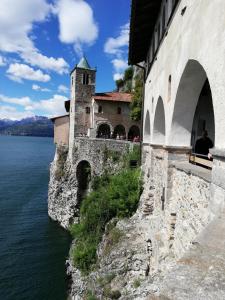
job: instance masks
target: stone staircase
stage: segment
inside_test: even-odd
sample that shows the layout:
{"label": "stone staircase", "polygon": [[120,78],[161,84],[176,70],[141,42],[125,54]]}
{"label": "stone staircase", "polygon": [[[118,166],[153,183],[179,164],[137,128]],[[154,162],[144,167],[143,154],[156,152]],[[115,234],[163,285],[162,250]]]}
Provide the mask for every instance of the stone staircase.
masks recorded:
{"label": "stone staircase", "polygon": [[193,246],[191,248],[183,258],[179,260],[175,267],[170,270],[161,283],[161,287],[159,296],[149,296],[147,300],[207,300],[225,300],[225,212],[219,217],[215,218],[206,228],[198,238],[193,242]]}

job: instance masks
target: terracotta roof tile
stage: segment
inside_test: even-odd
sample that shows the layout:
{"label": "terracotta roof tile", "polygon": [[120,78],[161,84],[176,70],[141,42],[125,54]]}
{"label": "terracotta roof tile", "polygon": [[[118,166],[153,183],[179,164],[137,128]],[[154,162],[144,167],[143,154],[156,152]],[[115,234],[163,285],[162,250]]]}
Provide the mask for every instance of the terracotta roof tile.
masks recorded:
{"label": "terracotta roof tile", "polygon": [[104,93],[96,93],[93,97],[95,100],[100,101],[107,101],[124,102],[128,102],[130,103],[132,99],[132,95],[131,93],[113,92],[106,92]]}

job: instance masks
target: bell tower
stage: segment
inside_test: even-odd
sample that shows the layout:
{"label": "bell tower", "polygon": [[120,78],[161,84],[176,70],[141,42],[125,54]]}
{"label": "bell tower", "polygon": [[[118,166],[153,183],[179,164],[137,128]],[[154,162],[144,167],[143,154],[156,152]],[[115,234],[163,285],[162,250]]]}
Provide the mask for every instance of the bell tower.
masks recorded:
{"label": "bell tower", "polygon": [[70,73],[71,92],[70,109],[70,127],[69,148],[72,150],[74,142],[74,138],[78,136],[86,136],[91,125],[91,105],[92,97],[95,93],[96,77],[96,69],[92,69],[89,64],[86,58],[84,56]]}

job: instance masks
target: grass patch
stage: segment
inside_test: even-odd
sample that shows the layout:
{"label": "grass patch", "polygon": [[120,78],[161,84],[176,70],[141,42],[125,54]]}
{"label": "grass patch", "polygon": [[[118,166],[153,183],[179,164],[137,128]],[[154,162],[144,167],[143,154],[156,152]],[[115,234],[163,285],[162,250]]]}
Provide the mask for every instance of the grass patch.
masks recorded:
{"label": "grass patch", "polygon": [[[128,218],[136,211],[141,191],[140,170],[139,168],[133,169],[126,168],[116,175],[110,175],[106,174],[95,179],[92,186],[93,190],[90,194],[83,199],[80,210],[80,223],[72,225],[70,229],[71,233],[76,240],[75,246],[72,251],[72,256],[74,264],[83,274],[87,274],[91,270],[92,266],[96,263],[97,257],[96,253],[98,245],[101,240],[107,223],[113,218]],[[111,231],[110,231],[112,242],[115,244],[120,237],[120,233],[116,229]]]}
{"label": "grass patch", "polygon": [[113,246],[114,246],[119,242],[123,235],[123,232],[117,228],[115,227],[113,228],[112,228],[109,232],[107,236],[107,243],[104,250],[104,255],[106,255],[110,253]]}
{"label": "grass patch", "polygon": [[114,279],[116,275],[115,273],[112,273],[108,274],[106,276],[100,277],[97,279],[98,284],[102,287],[103,287],[108,284],[110,284],[113,279]]}

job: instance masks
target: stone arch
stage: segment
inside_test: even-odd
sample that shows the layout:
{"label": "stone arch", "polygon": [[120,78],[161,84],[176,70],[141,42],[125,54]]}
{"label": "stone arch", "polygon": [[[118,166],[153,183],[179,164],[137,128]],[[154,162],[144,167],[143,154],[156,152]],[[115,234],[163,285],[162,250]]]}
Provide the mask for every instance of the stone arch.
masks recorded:
{"label": "stone arch", "polygon": [[138,126],[137,125],[133,125],[129,128],[128,135],[128,140],[133,141],[135,137],[139,137],[140,139],[140,130]]}
{"label": "stone arch", "polygon": [[146,117],[145,116],[144,131],[144,142],[148,142],[150,143],[151,130],[150,119],[150,115],[149,110],[147,110]]}
{"label": "stone arch", "polygon": [[163,101],[161,97],[159,97],[155,111],[154,121],[153,132],[153,144],[161,145],[165,144],[165,114]]}
{"label": "stone arch", "polygon": [[126,130],[124,126],[120,124],[116,126],[115,127],[113,133],[113,138],[126,139]]}
{"label": "stone arch", "polygon": [[186,65],[183,72],[178,88],[175,100],[174,108],[171,125],[170,136],[169,134],[168,145],[176,146],[191,147],[191,139],[193,124],[194,117],[197,105],[202,91],[205,84],[207,80],[207,75],[202,65],[198,61],[194,60],[189,60]]}
{"label": "stone arch", "polygon": [[109,139],[111,135],[111,129],[109,124],[105,123],[102,123],[98,126],[97,133],[96,137],[98,138],[102,138]]}
{"label": "stone arch", "polygon": [[79,207],[83,198],[84,198],[87,193],[89,189],[89,185],[91,178],[91,168],[90,164],[87,160],[83,160],[79,162],[76,169],[76,177],[78,186],[77,189],[77,206]]}

